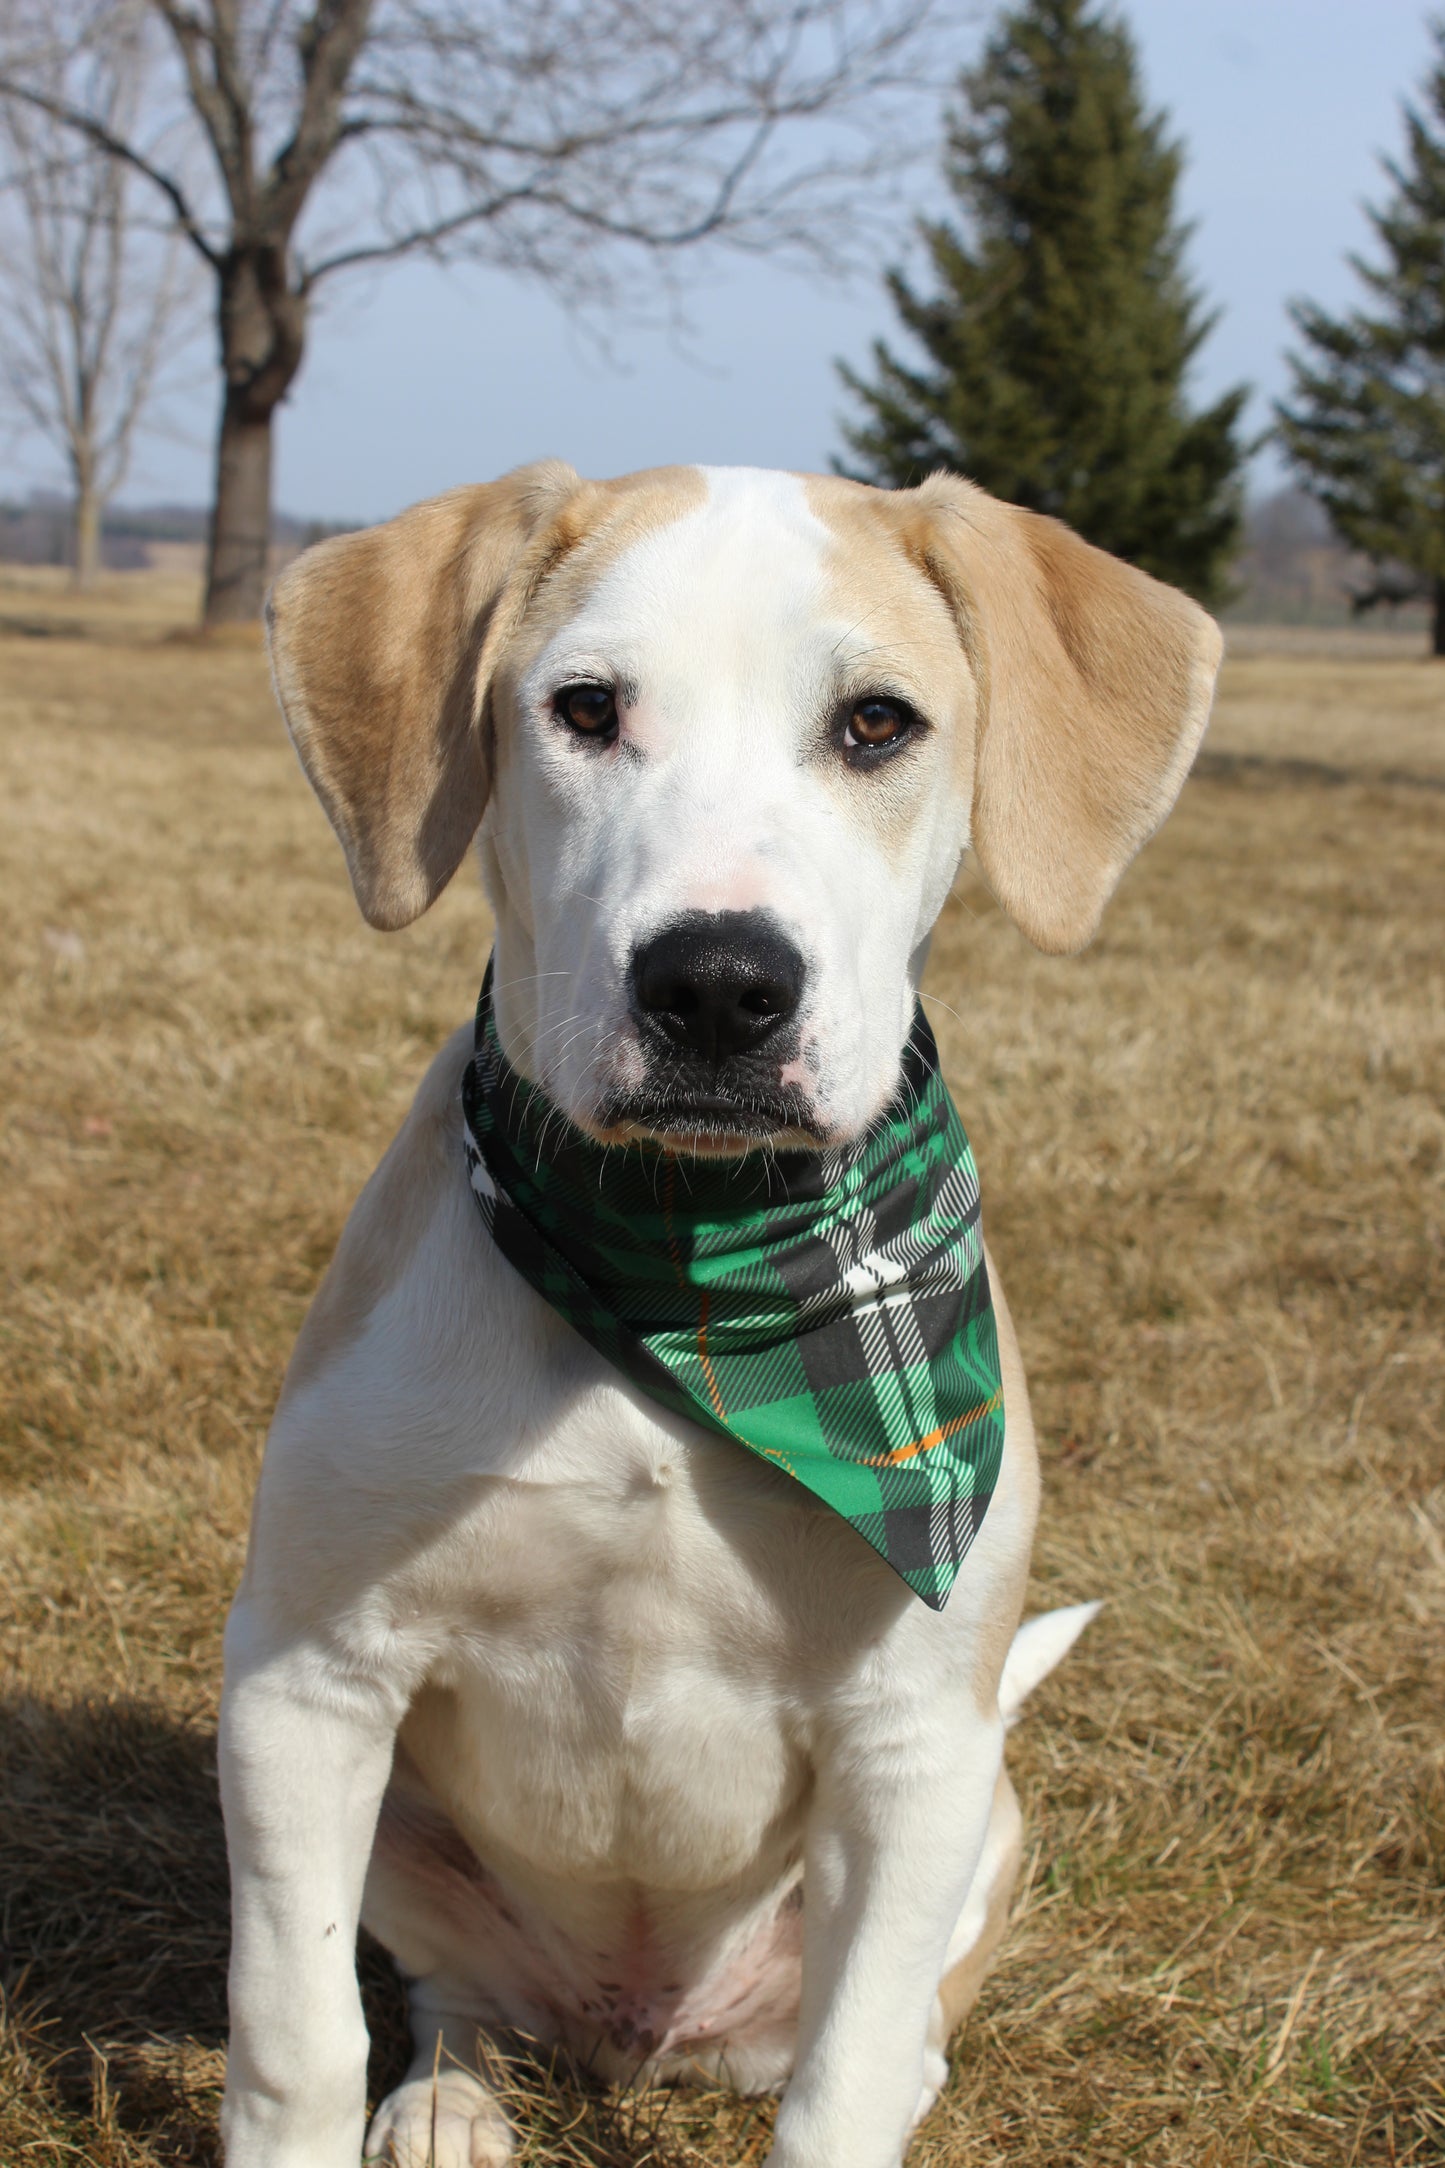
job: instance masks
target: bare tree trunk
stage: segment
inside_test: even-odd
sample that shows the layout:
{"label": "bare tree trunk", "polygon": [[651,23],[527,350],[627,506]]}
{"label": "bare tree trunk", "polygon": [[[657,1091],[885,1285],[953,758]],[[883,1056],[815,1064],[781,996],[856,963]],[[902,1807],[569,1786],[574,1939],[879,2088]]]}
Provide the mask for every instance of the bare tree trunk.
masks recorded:
{"label": "bare tree trunk", "polygon": [[73,528],[72,573],[73,585],[80,590],[91,590],[97,582],[101,564],[101,505],[93,484],[83,481],[77,488],[73,508]]}
{"label": "bare tree trunk", "polygon": [[208,626],[259,619],[267,582],[272,480],[272,415],[247,412],[248,402],[226,387],[219,433],[207,563],[204,621]]}
{"label": "bare tree trunk", "polygon": [[1432,654],[1437,658],[1445,658],[1445,575],[1438,574],[1434,576],[1433,589]]}
{"label": "bare tree trunk", "polygon": [[207,626],[259,620],[267,582],[271,513],[273,418],[299,369],[304,351],[305,299],[288,289],[283,245],[239,247],[227,257],[220,274],[219,329],[225,384],[217,443],[216,476],[208,548],[204,621]]}

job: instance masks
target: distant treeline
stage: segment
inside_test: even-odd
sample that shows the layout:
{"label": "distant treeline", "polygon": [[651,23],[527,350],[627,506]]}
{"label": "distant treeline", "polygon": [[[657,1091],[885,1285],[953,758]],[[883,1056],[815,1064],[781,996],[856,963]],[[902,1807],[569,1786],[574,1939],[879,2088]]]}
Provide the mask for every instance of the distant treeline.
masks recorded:
{"label": "distant treeline", "polygon": [[[110,570],[143,570],[155,562],[156,545],[183,545],[205,549],[209,516],[205,508],[180,503],[145,506],[114,506],[106,510],[101,527],[102,566]],[[71,564],[73,521],[70,499],[56,493],[36,490],[22,503],[0,502],[0,563],[63,567]],[[347,531],[350,523],[307,520],[282,513],[272,519],[273,550],[282,559],[328,535]]]}
{"label": "distant treeline", "polygon": [[[1285,488],[1251,502],[1245,514],[1241,548],[1233,567],[1232,596],[1223,614],[1237,621],[1327,625],[1348,623],[1358,613],[1357,598],[1370,597],[1372,622],[1413,626],[1424,622],[1424,605],[1416,599],[1391,606],[1388,594],[1379,593],[1379,572],[1339,541],[1319,503],[1298,489]],[[164,559],[164,545],[186,545],[201,551],[207,538],[207,513],[200,506],[164,505],[114,508],[106,514],[102,532],[103,564],[110,570],[140,570]],[[63,566],[68,562],[71,528],[68,504],[61,496],[37,492],[21,505],[0,503],[0,562]],[[348,531],[348,524],[280,515],[272,522],[273,552],[278,562],[326,535]]]}
{"label": "distant treeline", "polygon": [[1232,593],[1221,615],[1237,622],[1331,626],[1358,619],[1385,627],[1414,628],[1426,625],[1429,611],[1409,573],[1372,563],[1341,540],[1320,503],[1301,489],[1286,487],[1248,503],[1243,520],[1240,549],[1232,565]]}

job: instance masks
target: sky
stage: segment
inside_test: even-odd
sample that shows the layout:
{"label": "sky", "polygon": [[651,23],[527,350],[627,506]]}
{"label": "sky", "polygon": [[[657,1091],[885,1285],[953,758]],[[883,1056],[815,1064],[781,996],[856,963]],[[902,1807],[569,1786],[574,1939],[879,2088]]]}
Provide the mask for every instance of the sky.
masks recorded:
{"label": "sky", "polygon": [[[542,292],[501,274],[406,264],[364,289],[343,290],[316,320],[304,370],[280,417],[276,503],[306,517],[370,521],[458,483],[486,479],[526,459],[554,454],[597,476],[678,460],[826,469],[848,404],[833,367],[837,356],[865,366],[872,338],[894,328],[877,270],[831,285],[763,261],[710,257],[687,294],[689,339],[622,323],[609,329],[610,359],[594,335]],[[1333,309],[1358,298],[1345,256],[1370,244],[1362,206],[1387,192],[1377,157],[1401,145],[1400,101],[1420,84],[1430,50],[1423,0],[1125,0],[1151,103],[1165,107],[1188,152],[1180,208],[1195,225],[1189,268],[1221,318],[1198,362],[1193,392],[1200,402],[1242,380],[1256,387],[1249,422],[1262,429],[1272,399],[1287,388],[1288,298],[1305,295]],[[202,348],[193,391],[171,411],[171,428],[142,445],[125,500],[205,501],[212,402]],[[21,445],[0,456],[0,487],[7,495],[57,480],[59,470]],[[916,203],[939,209],[941,192],[925,166],[912,184]],[[1255,461],[1255,487],[1278,486],[1283,472],[1269,451]],[[902,218],[892,260],[907,259],[908,227]],[[988,25],[985,9],[960,63]]]}

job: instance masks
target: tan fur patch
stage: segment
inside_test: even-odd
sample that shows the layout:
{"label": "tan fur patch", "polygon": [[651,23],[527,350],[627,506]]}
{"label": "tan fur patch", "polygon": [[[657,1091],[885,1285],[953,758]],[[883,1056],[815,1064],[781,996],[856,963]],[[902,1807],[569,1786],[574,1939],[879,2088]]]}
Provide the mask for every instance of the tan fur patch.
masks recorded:
{"label": "tan fur patch", "polygon": [[956,610],[962,640],[976,648],[983,676],[972,828],[979,863],[1001,903],[1036,946],[1070,953],[1088,941],[1123,868],[1173,805],[1206,724],[1222,643],[1215,623],[1187,597],[1088,545],[1057,523],[997,502],[961,479],[937,475],[912,494],[924,527],[918,538],[931,576]]}
{"label": "tan fur patch", "polygon": [[[874,683],[907,696],[925,717],[948,733],[951,741],[950,771],[958,788],[960,829],[966,818],[971,789],[976,703],[975,682],[960,648],[953,615],[908,548],[909,522],[898,516],[899,498],[840,478],[802,476],[809,505],[835,538],[827,569],[829,613],[869,636],[865,673]],[[879,771],[864,790],[840,769],[836,794],[846,818],[867,825],[887,849],[898,850],[919,812],[914,792],[890,789],[887,769]]]}
{"label": "tan fur patch", "polygon": [[679,466],[646,470],[611,481],[582,481],[552,523],[543,541],[544,559],[508,629],[516,648],[503,658],[509,678],[520,674],[537,650],[581,607],[587,593],[630,547],[651,533],[697,510],[706,500],[707,482],[699,468]]}
{"label": "tan fur patch", "polygon": [[957,730],[955,772],[980,864],[1001,903],[1036,946],[1065,953],[1086,943],[1123,868],[1172,805],[1206,724],[1221,647],[1219,629],[1190,599],[1086,544],[1058,523],[997,501],[960,478],[938,474],[914,491],[882,492],[843,482],[808,481],[810,501],[842,540],[841,565],[847,592],[871,596],[935,671],[933,626],[914,593],[896,591],[894,568],[902,561],[943,600],[976,693],[977,725]]}
{"label": "tan fur patch", "polygon": [[478,708],[478,663],[490,621],[522,546],[577,485],[573,470],[553,462],[430,501],[373,530],[331,539],[306,552],[277,581],[267,602],[267,624],[277,695],[303,766],[342,843],[359,904],[373,925],[401,926],[423,911],[454,872],[481,815],[489,783]]}
{"label": "tan fur patch", "polygon": [[267,623],[277,695],[303,766],[343,845],[358,902],[370,922],[387,930],[407,924],[428,907],[455,872],[484,812],[492,768],[487,691],[496,662],[571,559],[584,553],[592,575],[633,539],[701,501],[706,485],[696,469],[661,469],[609,483],[583,482],[561,462],[542,462],[487,485],[454,491],[363,533],[333,538],[304,553],[277,581],[268,600]]}

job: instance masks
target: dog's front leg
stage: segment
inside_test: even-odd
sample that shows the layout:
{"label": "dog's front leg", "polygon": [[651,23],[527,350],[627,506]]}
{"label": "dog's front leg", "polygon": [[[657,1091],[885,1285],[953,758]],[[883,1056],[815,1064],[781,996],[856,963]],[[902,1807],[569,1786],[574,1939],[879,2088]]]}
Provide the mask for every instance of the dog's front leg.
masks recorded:
{"label": "dog's front leg", "polygon": [[1003,1724],[959,1697],[941,1695],[921,1719],[876,1712],[844,1728],[821,1755],[805,1851],[803,1987],[795,2068],[781,2107],[768,2168],[897,2168],[924,2095],[927,2031],[949,1940],[982,1851],[1003,1747]]}
{"label": "dog's front leg", "polygon": [[401,1710],[383,1688],[344,1676],[336,1661],[312,1643],[271,1647],[239,1603],[227,1631],[227,1674],[220,1729],[220,1776],[232,1876],[231,2038],[222,2125],[227,2168],[357,2168],[363,2141],[368,2040],[356,1979],[355,1948],[362,1889]]}

